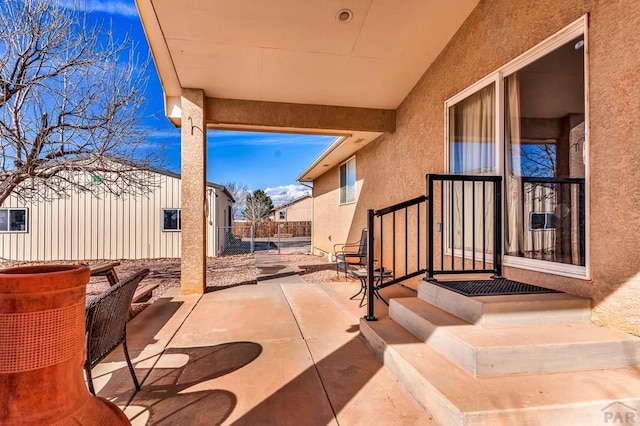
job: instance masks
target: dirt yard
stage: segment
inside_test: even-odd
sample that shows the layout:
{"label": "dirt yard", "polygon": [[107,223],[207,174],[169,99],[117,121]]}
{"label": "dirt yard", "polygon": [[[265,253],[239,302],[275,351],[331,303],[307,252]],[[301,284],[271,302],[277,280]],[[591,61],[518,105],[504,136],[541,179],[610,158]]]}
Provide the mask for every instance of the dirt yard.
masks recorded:
{"label": "dirt yard", "polygon": [[[255,260],[253,254],[241,254],[207,259],[207,286],[209,292],[240,285],[253,285],[257,283],[256,278]],[[170,288],[180,286],[180,259],[174,258],[166,258],[162,259],[134,260],[122,260],[121,265],[115,268],[120,279],[142,268],[150,268],[150,273],[145,282],[154,281],[159,284],[158,289],[154,290],[153,299],[158,298]],[[280,254],[281,260],[298,273],[305,281],[314,283],[339,281],[335,271],[335,264],[327,263],[325,258],[308,254]],[[92,277],[87,287],[87,295],[96,295],[107,289],[109,285],[105,277]],[[0,261],[0,269],[9,267],[35,263]],[[86,264],[86,262],[52,262],[57,263]]]}
{"label": "dirt yard", "polygon": [[[212,258],[208,258],[207,265],[207,292],[242,285],[252,285],[257,284],[256,277],[255,261],[253,253]],[[116,267],[116,271],[120,279],[142,268],[150,268],[150,274],[144,281],[156,281],[159,285],[153,296],[157,298],[166,292],[170,287],[180,287],[180,259],[170,259],[134,260],[122,260],[120,266]],[[335,265],[318,256],[299,254],[283,254],[279,257],[307,282],[328,282],[337,281]],[[108,284],[104,277],[93,277],[87,289],[87,294],[97,294],[107,288]]]}

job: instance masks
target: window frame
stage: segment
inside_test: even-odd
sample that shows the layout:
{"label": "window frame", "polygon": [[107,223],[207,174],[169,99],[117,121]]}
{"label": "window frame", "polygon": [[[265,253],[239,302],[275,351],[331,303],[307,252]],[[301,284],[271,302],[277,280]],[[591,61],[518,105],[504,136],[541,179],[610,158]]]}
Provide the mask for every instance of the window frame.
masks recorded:
{"label": "window frame", "polygon": [[[25,207],[1,207],[0,211],[7,211],[7,229],[5,230],[0,229],[0,234],[21,233],[21,234],[29,232],[29,209]],[[25,215],[25,230],[11,230],[11,211],[23,211]]]}
{"label": "window frame", "polygon": [[[529,214],[529,231],[537,232],[555,230],[556,228],[555,213],[547,211],[530,211]],[[541,218],[543,221],[534,221],[534,217]],[[534,226],[534,224],[537,224],[540,223],[541,227]]]}
{"label": "window frame", "polygon": [[279,220],[286,220],[286,211],[282,210],[278,212]]}
{"label": "window frame", "polygon": [[[163,208],[162,211],[162,221],[161,219],[162,227],[162,232],[180,232],[181,230],[181,209],[179,208]],[[177,220],[177,228],[175,229],[171,229],[165,228],[165,212],[167,212],[168,211],[177,211],[178,215]]]}
{"label": "window frame", "polygon": [[[506,77],[534,62],[576,38],[582,35],[584,42],[584,70],[585,138],[584,144],[585,162],[585,266],[579,266],[536,259],[530,259],[513,256],[503,255],[503,266],[546,273],[562,276],[587,280],[591,278],[590,257],[590,171],[589,154],[590,140],[589,99],[589,52],[588,15],[584,15],[578,19],[499,68],[445,101],[444,106],[444,153],[445,169],[447,173],[451,173],[450,167],[449,114],[449,108],[490,84],[495,84],[496,102],[496,161],[495,174],[504,177],[505,173],[504,166],[505,136],[504,131],[505,119],[504,84]],[[451,247],[446,247],[446,254],[451,254]],[[454,250],[454,255],[461,256],[458,250]],[[505,183],[503,179],[503,193],[505,193]],[[503,199],[503,211],[507,201]],[[441,229],[446,233],[448,229]],[[506,234],[503,228],[502,235]],[[470,253],[464,256],[471,257]]]}
{"label": "window frame", "polygon": [[[357,157],[353,156],[348,159],[339,165],[338,171],[339,177],[339,205],[346,205],[355,203],[357,198],[356,193],[357,183],[356,174],[356,158]],[[348,191],[346,190],[349,188],[348,179],[348,171],[349,163],[353,163],[353,200],[347,198]],[[343,165],[345,168],[345,178],[348,182],[343,182],[343,176],[342,171]],[[345,196],[343,201],[343,193]]]}

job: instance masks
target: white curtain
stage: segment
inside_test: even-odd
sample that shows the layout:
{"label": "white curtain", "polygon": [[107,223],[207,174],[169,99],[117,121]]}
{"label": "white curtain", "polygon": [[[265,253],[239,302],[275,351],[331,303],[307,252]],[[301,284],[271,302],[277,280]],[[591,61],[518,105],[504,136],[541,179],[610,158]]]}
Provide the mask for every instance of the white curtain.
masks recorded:
{"label": "white curtain", "polygon": [[506,92],[505,103],[505,142],[506,146],[505,163],[506,189],[505,193],[506,207],[505,224],[506,254],[519,256],[524,249],[522,196],[521,185],[522,172],[521,167],[521,141],[519,83],[518,74],[514,73],[505,79],[505,88]]}
{"label": "white curtain", "polygon": [[454,174],[467,174],[474,175],[493,174],[495,162],[495,85],[491,84],[456,104],[451,107],[449,112],[450,146],[450,172]]}
{"label": "white curtain", "polygon": [[[455,174],[480,175],[492,175],[495,171],[495,85],[491,84],[451,107],[449,111],[449,124],[450,173]],[[480,183],[455,183],[453,187],[445,185],[444,190],[453,197],[453,249],[462,250],[468,256],[474,248],[476,252],[492,252],[493,242],[493,188],[489,185],[484,186]],[[478,218],[481,213],[484,217],[484,227]]]}

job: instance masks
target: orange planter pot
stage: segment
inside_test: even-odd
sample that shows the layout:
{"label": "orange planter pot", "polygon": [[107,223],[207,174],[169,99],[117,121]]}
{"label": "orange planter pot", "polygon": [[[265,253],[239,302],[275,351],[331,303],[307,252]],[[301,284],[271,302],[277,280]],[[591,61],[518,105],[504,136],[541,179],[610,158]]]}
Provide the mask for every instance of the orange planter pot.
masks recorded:
{"label": "orange planter pot", "polygon": [[20,267],[0,270],[0,425],[50,424],[63,425],[97,425],[130,424],[123,412],[112,403],[102,398],[94,398],[89,394],[84,381],[83,366],[85,355],[85,293],[90,274],[89,268],[85,266],[46,265],[42,266]]}

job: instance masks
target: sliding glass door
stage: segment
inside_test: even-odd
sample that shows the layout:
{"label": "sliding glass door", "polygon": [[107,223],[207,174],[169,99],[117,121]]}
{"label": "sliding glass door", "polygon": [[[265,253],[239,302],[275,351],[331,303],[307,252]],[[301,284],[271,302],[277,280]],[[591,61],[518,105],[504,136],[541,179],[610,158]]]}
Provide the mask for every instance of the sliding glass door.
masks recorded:
{"label": "sliding glass door", "polygon": [[505,255],[585,266],[585,97],[583,40],[580,36],[504,78],[505,154]]}
{"label": "sliding glass door", "polygon": [[[504,181],[504,204],[503,227],[505,264],[581,277],[587,275],[587,178],[585,39],[586,20],[580,20],[446,102],[447,140],[447,169],[450,174],[486,175],[502,174]],[[460,255],[468,252],[467,242],[490,238],[491,235],[457,235],[463,227],[459,225],[479,218],[466,217],[460,206],[469,205],[463,194],[469,194],[466,188],[448,188],[453,199],[452,232],[445,227],[444,232],[449,232],[449,252]]]}

